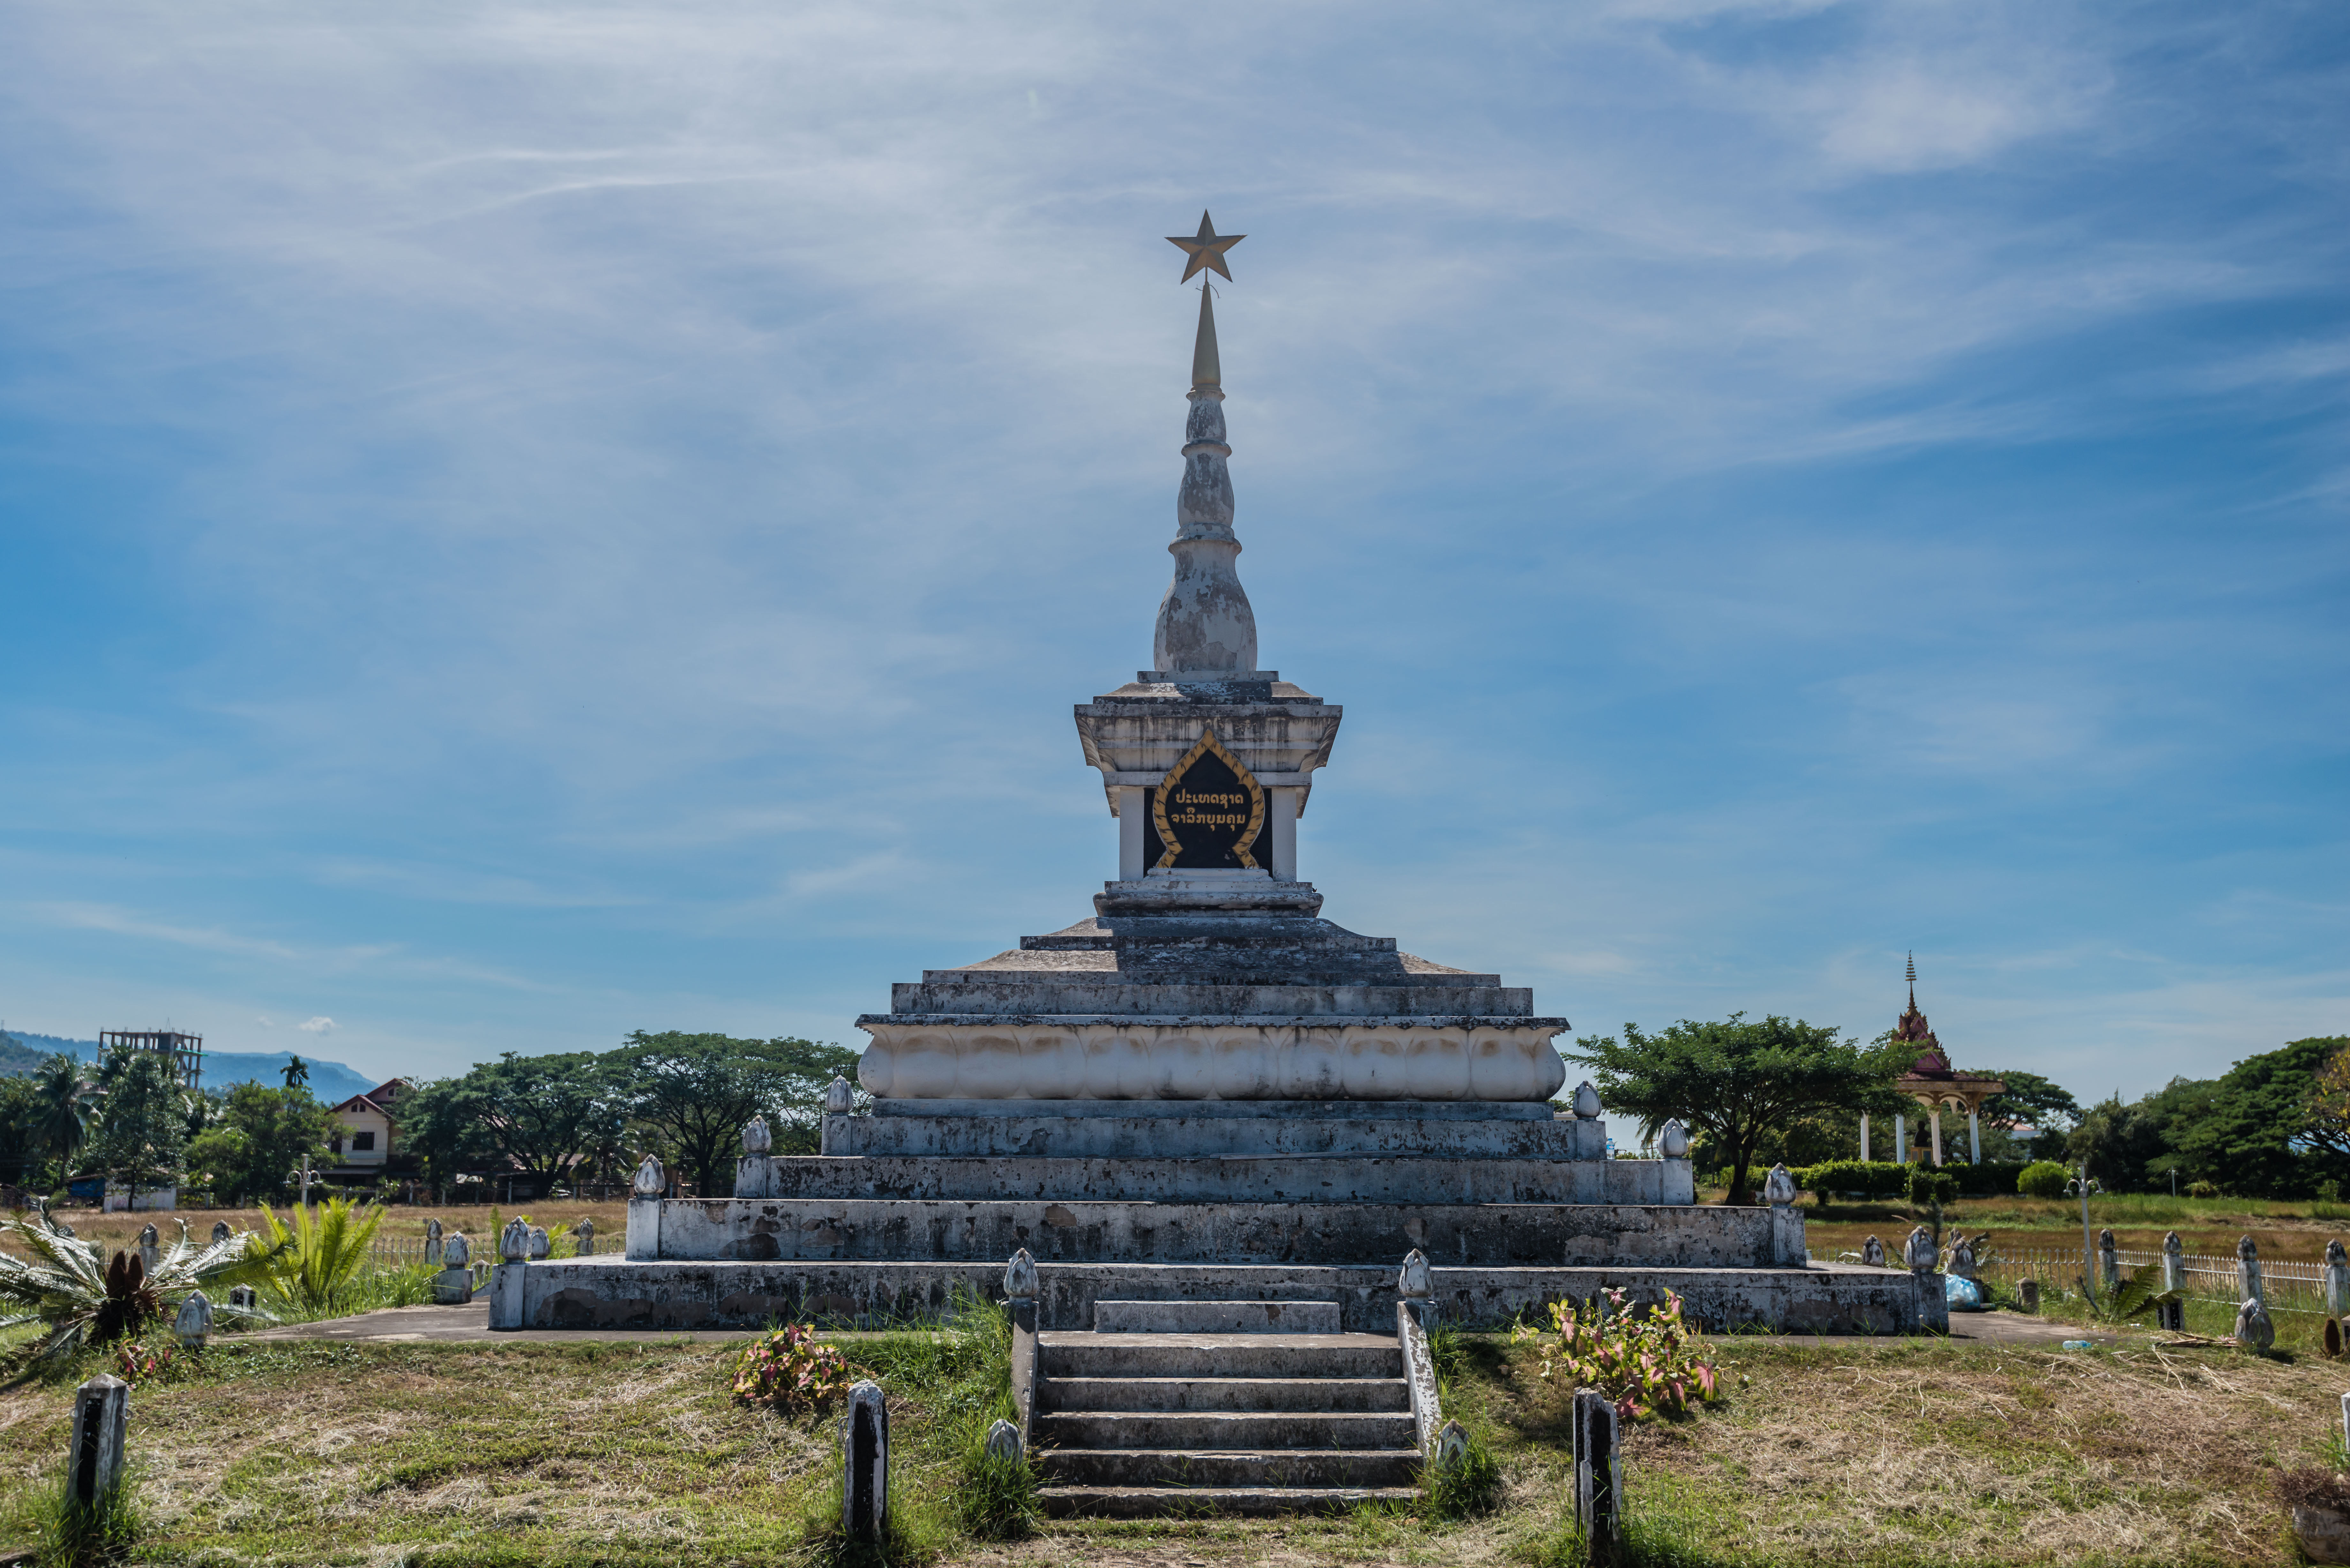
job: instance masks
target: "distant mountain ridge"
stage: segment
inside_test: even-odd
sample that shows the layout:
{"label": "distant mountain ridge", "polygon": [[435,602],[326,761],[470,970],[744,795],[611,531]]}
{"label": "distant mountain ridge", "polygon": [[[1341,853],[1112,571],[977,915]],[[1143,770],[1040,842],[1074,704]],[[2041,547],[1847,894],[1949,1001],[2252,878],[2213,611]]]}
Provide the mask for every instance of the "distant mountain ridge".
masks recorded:
{"label": "distant mountain ridge", "polygon": [[[310,1071],[308,1086],[319,1101],[331,1105],[369,1091],[383,1080],[362,1075],[346,1064],[296,1053],[259,1054],[205,1052],[202,1085],[208,1088],[248,1081],[282,1086],[284,1069],[293,1054],[300,1054]],[[102,1053],[98,1042],[68,1039],[12,1029],[0,1036],[0,1076],[31,1073],[45,1057],[61,1051],[84,1061],[95,1062]]]}

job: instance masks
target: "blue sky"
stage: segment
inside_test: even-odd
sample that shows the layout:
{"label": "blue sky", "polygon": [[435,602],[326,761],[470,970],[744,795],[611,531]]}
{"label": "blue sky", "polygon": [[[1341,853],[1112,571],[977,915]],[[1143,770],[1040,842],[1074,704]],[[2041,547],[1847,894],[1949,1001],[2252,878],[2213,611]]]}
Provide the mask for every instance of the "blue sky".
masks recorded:
{"label": "blue sky", "polygon": [[1265,663],[1347,711],[1299,835],[1328,917],[1448,964],[1499,970],[1582,1030],[1778,1011],[1872,1036],[1893,1021],[1911,947],[1929,1015],[1963,1065],[2041,1070],[2086,1096],[2140,1091],[2349,1022],[2350,14],[2337,5],[906,5],[726,4],[202,7],[86,1],[0,16],[0,1020],[62,1035],[172,1021],[230,1050],[314,1049],[374,1074],[438,1075],[500,1051],[604,1046],[638,1026],[860,1040],[849,1022],[904,981],[1087,916],[1116,838],[1068,711],[1144,666],[1171,531],[1193,303],[1166,234],[1245,231],[1220,309],[1240,531]]}

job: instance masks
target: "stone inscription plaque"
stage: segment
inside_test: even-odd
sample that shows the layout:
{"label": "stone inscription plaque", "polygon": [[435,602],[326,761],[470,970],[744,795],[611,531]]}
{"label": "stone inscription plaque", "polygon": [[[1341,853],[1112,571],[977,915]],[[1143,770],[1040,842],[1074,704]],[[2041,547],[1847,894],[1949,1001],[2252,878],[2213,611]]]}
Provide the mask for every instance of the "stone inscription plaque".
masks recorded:
{"label": "stone inscription plaque", "polygon": [[1147,795],[1157,869],[1259,868],[1253,851],[1263,830],[1266,811],[1264,792],[1246,768],[1206,728],[1200,740]]}

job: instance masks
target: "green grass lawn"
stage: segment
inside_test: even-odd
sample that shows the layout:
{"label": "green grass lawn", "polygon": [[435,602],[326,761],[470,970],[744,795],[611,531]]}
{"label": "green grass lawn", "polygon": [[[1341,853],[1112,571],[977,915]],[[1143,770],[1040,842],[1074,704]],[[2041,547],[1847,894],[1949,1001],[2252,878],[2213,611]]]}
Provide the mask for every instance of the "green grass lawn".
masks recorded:
{"label": "green grass lawn", "polygon": [[[837,1445],[830,1416],[781,1416],[730,1400],[733,1345],[698,1343],[383,1345],[225,1342],[192,1369],[139,1386],[130,1443],[145,1529],[139,1561],[223,1564],[814,1564],[857,1560],[837,1540]],[[1716,1341],[1728,1397],[1693,1418],[1637,1426],[1626,1442],[1635,1561],[1660,1565],[2291,1563],[2272,1471],[2324,1456],[2344,1376],[2329,1364],[2220,1352],[2079,1352],[1913,1342],[1824,1347],[1761,1337]],[[1475,1430],[1502,1464],[1498,1507],[1460,1521],[1412,1507],[1326,1520],[1045,1523],[1013,1541],[983,1540],[965,1509],[965,1454],[1000,1399],[1000,1368],[980,1335],[910,1332],[847,1340],[844,1349],[890,1392],[897,1534],[889,1561],[1043,1564],[1575,1563],[1563,1388],[1540,1376],[1540,1348],[1496,1334],[1453,1336],[1447,1408]],[[0,1388],[0,1551],[24,1543],[65,1446],[71,1386],[97,1362],[65,1376]]]}

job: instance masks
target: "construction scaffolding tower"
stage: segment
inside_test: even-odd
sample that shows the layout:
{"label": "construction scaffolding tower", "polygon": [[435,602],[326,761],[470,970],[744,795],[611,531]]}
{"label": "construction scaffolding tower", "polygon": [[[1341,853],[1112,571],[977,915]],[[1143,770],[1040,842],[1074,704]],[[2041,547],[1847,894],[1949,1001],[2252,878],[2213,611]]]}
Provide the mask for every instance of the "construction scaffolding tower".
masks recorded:
{"label": "construction scaffolding tower", "polygon": [[99,1037],[102,1052],[110,1054],[117,1047],[162,1052],[172,1054],[183,1088],[192,1092],[199,1086],[203,1053],[202,1037],[172,1030],[155,1031],[101,1031]]}

